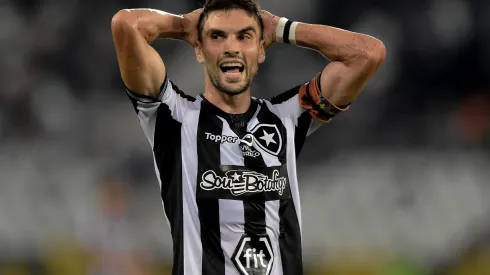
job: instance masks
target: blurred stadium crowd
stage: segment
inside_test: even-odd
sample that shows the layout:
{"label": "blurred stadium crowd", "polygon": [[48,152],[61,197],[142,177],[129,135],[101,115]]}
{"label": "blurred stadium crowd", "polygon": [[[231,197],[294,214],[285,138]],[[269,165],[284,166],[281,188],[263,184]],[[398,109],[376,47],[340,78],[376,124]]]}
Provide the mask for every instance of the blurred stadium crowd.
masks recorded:
{"label": "blurred stadium crowd", "polygon": [[[469,275],[490,274],[490,154],[490,22],[490,0],[423,0],[401,1],[377,0],[261,0],[262,7],[275,14],[299,21],[326,24],[375,36],[385,42],[388,52],[385,64],[348,111],[310,137],[300,158],[299,176],[302,190],[305,257],[309,274],[444,275]],[[150,149],[124,92],[112,43],[110,23],[113,14],[123,8],[149,7],[183,14],[201,6],[198,0],[162,1],[108,0],[93,2],[74,0],[0,0],[0,275],[28,274],[57,275],[98,274],[167,274],[171,257],[171,241],[159,199],[158,184],[154,175]],[[311,78],[327,63],[319,53],[278,44],[269,50],[266,63],[262,66],[253,89],[254,97],[270,97]],[[180,42],[158,41],[155,45],[165,61],[171,79],[185,92],[192,95],[202,93],[203,72],[195,60],[193,50]]]}

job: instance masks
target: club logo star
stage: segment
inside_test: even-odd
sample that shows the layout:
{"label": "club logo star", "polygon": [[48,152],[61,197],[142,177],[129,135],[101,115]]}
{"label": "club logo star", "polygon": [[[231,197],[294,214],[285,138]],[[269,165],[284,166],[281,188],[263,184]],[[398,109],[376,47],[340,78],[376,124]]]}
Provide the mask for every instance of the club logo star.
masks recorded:
{"label": "club logo star", "polygon": [[258,124],[250,130],[251,135],[253,135],[254,139],[253,147],[256,147],[264,152],[274,156],[278,156],[282,152],[283,148],[283,138],[280,130],[277,125],[273,124]]}
{"label": "club logo star", "polygon": [[278,144],[277,143],[273,138],[275,134],[276,133],[270,133],[272,134],[267,133],[264,129],[263,131],[263,135],[264,136],[260,137],[258,137],[266,142],[266,146],[269,146],[270,143]]}
{"label": "club logo star", "polygon": [[236,172],[232,175],[233,181],[239,181],[240,177],[240,175]]}

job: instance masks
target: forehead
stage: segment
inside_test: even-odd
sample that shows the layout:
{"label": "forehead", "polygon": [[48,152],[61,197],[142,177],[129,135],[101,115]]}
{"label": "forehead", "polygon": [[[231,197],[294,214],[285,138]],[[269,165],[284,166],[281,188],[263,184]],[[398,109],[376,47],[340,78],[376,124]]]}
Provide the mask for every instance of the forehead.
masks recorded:
{"label": "forehead", "polygon": [[259,25],[256,19],[245,11],[240,9],[231,9],[233,10],[214,11],[209,14],[204,26],[204,30],[211,29],[217,29],[231,32],[243,29],[252,26],[259,30]]}

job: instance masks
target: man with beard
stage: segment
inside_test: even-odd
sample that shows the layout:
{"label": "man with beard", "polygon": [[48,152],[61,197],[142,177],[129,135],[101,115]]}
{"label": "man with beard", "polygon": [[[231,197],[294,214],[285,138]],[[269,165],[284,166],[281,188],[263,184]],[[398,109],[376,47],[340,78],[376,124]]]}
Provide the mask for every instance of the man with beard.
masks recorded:
{"label": "man with beard", "polygon": [[[348,107],[378,69],[385,57],[385,47],[379,40],[365,35],[327,26],[302,23],[275,16],[259,8],[253,0],[208,0],[203,8],[181,16],[150,9],[133,9],[119,11],[113,18],[112,31],[122,78],[146,136],[153,150],[156,172],[160,183],[162,200],[174,243],[174,259],[173,274],[199,275],[262,274],[266,275],[303,274],[301,235],[301,215],[296,166],[296,161],[307,135]],[[316,50],[332,61],[311,80],[267,100],[250,97],[250,86],[259,66],[265,59],[265,51],[273,43],[285,43]],[[159,38],[184,40],[194,48],[198,62],[205,67],[204,92],[195,98],[185,94],[167,77],[165,64],[149,43]]]}

